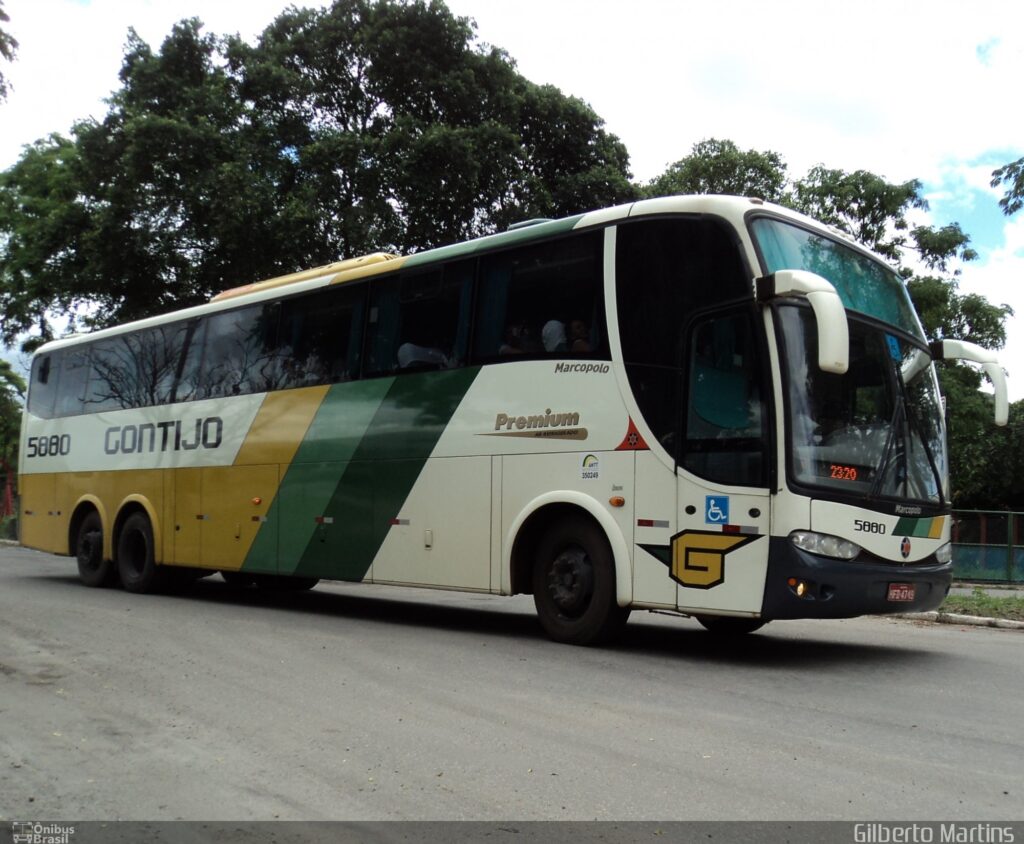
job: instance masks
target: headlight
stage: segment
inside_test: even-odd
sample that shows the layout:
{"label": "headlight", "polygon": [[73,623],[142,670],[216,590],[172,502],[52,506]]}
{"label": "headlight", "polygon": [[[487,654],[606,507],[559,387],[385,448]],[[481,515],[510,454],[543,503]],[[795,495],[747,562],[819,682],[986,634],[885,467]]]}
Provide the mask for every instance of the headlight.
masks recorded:
{"label": "headlight", "polygon": [[860,553],[861,549],[857,544],[836,536],[809,531],[795,531],[790,534],[790,540],[798,547],[809,552],[824,556],[848,560],[852,559]]}
{"label": "headlight", "polygon": [[938,563],[948,563],[952,557],[952,543],[946,543],[937,550],[935,555]]}

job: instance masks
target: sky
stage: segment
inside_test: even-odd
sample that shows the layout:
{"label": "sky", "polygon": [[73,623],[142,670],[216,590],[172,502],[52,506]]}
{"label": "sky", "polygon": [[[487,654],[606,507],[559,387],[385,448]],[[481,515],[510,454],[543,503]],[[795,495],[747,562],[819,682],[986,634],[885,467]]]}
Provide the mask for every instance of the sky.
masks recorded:
{"label": "sky", "polygon": [[[1006,218],[997,205],[1003,191],[989,187],[991,170],[1024,155],[1024,4],[1012,0],[932,1],[864,0],[858,3],[742,0],[446,0],[453,13],[475,19],[479,40],[505,49],[526,77],[587,101],[629,149],[634,178],[649,181],[705,138],[731,139],[743,149],[774,150],[788,163],[790,177],[800,177],[816,164],[847,170],[868,169],[894,182],[921,179],[931,207],[914,221],[937,226],[959,221],[980,257],[962,267],[961,292],[982,294],[995,304],[1011,304],[1018,316],[1007,321],[1008,342],[1000,357],[1009,375],[1011,401],[1024,398],[1024,224],[1024,211]],[[285,0],[4,0],[9,32],[20,42],[17,60],[2,67],[15,90],[0,108],[0,170],[13,164],[23,145],[53,132],[66,133],[74,120],[105,115],[104,98],[118,86],[117,74],[128,27],[157,48],[176,20],[197,15],[213,34],[237,33],[251,40],[286,6]]]}

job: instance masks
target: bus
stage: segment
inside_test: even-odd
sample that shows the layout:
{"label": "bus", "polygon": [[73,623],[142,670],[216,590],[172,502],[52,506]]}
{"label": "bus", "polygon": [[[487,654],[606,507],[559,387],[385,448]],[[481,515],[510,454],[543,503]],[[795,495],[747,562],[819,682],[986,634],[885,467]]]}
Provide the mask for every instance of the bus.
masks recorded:
{"label": "bus", "polygon": [[613,637],[635,608],[693,616],[710,631],[745,634],[772,620],[844,617],[935,609],[952,583],[945,411],[932,361],[955,356],[979,362],[995,384],[995,421],[1006,424],[1005,375],[990,352],[952,339],[929,344],[901,279],[882,260],[840,234],[789,210],[749,197],[693,196],[650,199],[557,220],[529,220],[501,233],[403,257],[378,253],[224,291],[201,306],[48,343],[34,354],[21,441],[21,541],[25,546],[76,557],[82,582],[142,594],[219,571],[231,583],[268,589],[310,589],[321,579],[533,596],[541,627],[556,641],[585,645]]}

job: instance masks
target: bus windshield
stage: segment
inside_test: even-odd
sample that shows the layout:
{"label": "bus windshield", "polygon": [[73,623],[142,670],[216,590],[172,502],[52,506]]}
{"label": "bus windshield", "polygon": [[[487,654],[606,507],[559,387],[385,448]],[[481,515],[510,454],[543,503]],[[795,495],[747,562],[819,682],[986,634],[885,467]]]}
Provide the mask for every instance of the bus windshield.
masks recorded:
{"label": "bus windshield", "polygon": [[934,368],[925,350],[875,324],[857,319],[850,319],[850,364],[847,373],[840,375],[823,372],[817,367],[816,330],[812,310],[796,304],[779,307],[776,312],[786,369],[790,475],[796,484],[869,499],[882,498],[909,500],[939,506],[949,498],[943,415]]}
{"label": "bus windshield", "polygon": [[890,324],[925,343],[925,338],[905,286],[897,274],[883,264],[848,246],[792,224],[772,218],[760,217],[752,221],[751,226],[768,274],[785,269],[811,271],[828,280],[835,288],[845,307]]}

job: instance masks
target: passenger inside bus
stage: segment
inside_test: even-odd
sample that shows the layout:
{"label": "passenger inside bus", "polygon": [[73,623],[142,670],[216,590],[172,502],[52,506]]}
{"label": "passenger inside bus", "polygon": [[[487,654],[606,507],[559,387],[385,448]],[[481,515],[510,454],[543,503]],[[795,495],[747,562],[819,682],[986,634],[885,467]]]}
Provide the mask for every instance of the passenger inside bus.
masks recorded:
{"label": "passenger inside bus", "polygon": [[541,335],[544,349],[548,353],[568,351],[569,347],[564,324],[560,320],[551,319],[543,326]]}

